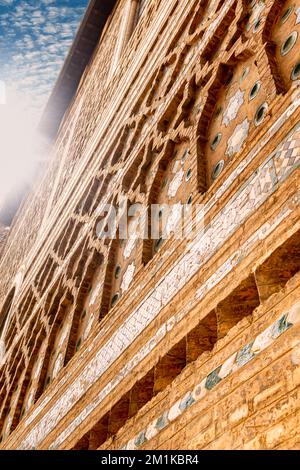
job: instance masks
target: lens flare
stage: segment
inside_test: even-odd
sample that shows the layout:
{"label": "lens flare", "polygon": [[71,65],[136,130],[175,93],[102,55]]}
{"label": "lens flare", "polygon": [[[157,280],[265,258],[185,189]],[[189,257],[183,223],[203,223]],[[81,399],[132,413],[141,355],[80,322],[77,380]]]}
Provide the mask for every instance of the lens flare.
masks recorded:
{"label": "lens flare", "polygon": [[5,98],[0,104],[0,207],[6,197],[21,188],[32,184],[35,172],[39,164],[44,158],[44,152],[42,151],[43,143],[41,136],[38,134],[37,129],[39,114],[31,104],[30,97],[11,88],[7,88],[2,94]]}

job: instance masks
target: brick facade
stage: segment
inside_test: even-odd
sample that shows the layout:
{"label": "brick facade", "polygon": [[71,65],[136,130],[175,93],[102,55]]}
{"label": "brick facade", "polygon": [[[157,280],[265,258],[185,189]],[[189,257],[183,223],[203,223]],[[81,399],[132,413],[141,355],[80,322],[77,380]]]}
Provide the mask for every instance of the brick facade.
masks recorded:
{"label": "brick facade", "polygon": [[0,223],[0,255],[4,248],[9,229],[8,228],[4,226]]}
{"label": "brick facade", "polygon": [[[1,341],[0,398],[2,449],[299,449],[300,391],[300,216],[300,85],[300,1],[188,0],[159,1],[117,0],[59,129],[47,170],[25,201],[9,233],[0,263],[0,327]],[[191,231],[193,237],[178,239],[172,234],[167,240],[104,240],[98,237],[96,228],[107,223],[110,214],[102,211],[105,203],[125,207],[138,202],[149,208],[153,204],[201,204],[205,230]],[[195,213],[189,223],[192,230],[196,222]]]}

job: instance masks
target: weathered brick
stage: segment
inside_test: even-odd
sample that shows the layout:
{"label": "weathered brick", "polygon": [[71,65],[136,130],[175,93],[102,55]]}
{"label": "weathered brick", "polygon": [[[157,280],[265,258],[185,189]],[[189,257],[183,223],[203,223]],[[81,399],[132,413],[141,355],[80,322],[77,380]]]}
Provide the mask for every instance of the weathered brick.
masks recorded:
{"label": "weathered brick", "polygon": [[241,407],[237,408],[234,412],[230,414],[229,419],[229,423],[233,425],[234,425],[240,422],[245,419],[248,415],[249,413],[249,409],[247,404],[246,404]]}
{"label": "weathered brick", "polygon": [[271,449],[278,445],[282,439],[285,431],[284,426],[280,424],[275,426],[266,433],[266,443],[267,447]]}
{"label": "weathered brick", "polygon": [[267,388],[254,397],[253,401],[254,409],[255,410],[266,405],[269,401],[275,398],[281,392],[283,387],[285,386],[284,382],[279,382],[270,387]]}

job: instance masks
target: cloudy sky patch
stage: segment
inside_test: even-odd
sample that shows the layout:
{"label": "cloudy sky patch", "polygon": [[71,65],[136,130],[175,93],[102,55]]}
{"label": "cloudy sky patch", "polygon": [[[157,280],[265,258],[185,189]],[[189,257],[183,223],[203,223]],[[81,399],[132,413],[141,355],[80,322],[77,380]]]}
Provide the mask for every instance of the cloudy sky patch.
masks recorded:
{"label": "cloudy sky patch", "polygon": [[25,188],[34,184],[36,172],[49,157],[49,148],[45,138],[36,131],[41,115],[73,40],[80,21],[89,0],[0,0],[0,209],[7,206],[7,202],[15,198],[15,193],[22,193]]}
{"label": "cloudy sky patch", "polygon": [[30,99],[32,110],[38,120],[64,61],[66,55],[71,45],[79,23],[87,5],[88,0],[0,0],[0,81],[4,81],[7,87],[16,90]]}

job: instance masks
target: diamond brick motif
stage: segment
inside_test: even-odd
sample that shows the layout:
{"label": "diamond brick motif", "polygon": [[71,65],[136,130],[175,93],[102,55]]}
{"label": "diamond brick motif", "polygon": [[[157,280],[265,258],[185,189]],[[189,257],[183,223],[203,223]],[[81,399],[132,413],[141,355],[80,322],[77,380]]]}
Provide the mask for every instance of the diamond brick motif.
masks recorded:
{"label": "diamond brick motif", "polygon": [[146,441],[146,436],[144,431],[140,433],[136,439],[135,442],[136,447],[139,447],[143,445]]}
{"label": "diamond brick motif", "polygon": [[293,325],[287,321],[287,315],[284,315],[276,322],[272,329],[272,338],[275,339],[276,339],[282,334],[289,329]]}
{"label": "diamond brick motif", "polygon": [[240,350],[237,356],[236,362],[240,367],[246,364],[252,360],[255,356],[255,355],[252,351],[253,342],[247,345]]}
{"label": "diamond brick motif", "polygon": [[168,418],[168,412],[166,412],[157,419],[156,426],[157,429],[160,430],[164,429],[168,424],[169,423]]}
{"label": "diamond brick motif", "polygon": [[276,153],[274,160],[276,172],[278,179],[282,179],[290,174],[293,170],[299,166],[300,162],[300,154],[299,139],[290,138],[292,139],[285,143],[281,150]]}
{"label": "diamond brick motif", "polygon": [[191,393],[188,393],[182,400],[179,407],[181,411],[185,411],[186,410],[190,407],[195,403],[195,401]]}

